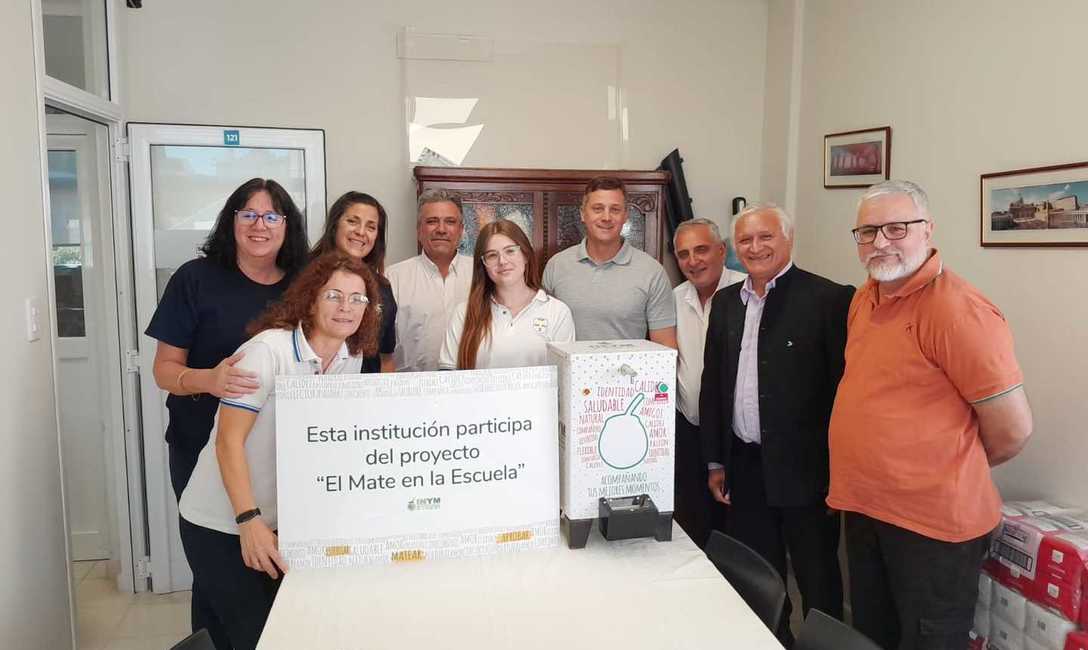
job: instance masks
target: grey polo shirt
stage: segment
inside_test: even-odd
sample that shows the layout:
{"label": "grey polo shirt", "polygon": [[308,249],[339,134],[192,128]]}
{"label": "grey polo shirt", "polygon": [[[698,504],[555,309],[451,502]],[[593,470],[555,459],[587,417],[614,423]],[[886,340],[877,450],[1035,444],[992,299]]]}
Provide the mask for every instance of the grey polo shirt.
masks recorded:
{"label": "grey polo shirt", "polygon": [[584,238],[581,243],[559,252],[548,261],[543,276],[543,286],[546,291],[568,305],[573,313],[577,340],[646,339],[648,331],[676,326],[676,314],[672,288],[663,267],[649,255],[633,247],[625,240],[615,257],[599,264],[589,257]]}

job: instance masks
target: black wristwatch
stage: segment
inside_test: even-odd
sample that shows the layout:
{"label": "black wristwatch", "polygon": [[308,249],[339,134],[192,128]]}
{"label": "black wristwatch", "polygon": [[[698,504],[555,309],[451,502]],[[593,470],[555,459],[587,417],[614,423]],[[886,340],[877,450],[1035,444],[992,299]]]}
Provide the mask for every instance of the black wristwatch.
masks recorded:
{"label": "black wristwatch", "polygon": [[240,525],[252,519],[261,515],[261,512],[259,508],[254,508],[243,512],[237,515],[235,519],[236,523]]}

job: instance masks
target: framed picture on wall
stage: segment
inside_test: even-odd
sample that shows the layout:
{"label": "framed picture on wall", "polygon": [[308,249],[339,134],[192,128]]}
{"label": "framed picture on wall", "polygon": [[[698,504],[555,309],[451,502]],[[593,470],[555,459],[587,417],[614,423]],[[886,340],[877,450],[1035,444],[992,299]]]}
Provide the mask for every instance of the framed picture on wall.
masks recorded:
{"label": "framed picture on wall", "polygon": [[1066,164],[985,174],[980,176],[980,244],[984,247],[1051,246],[1088,246],[1088,162]]}
{"label": "framed picture on wall", "polygon": [[891,126],[836,133],[826,135],[824,141],[824,187],[829,189],[848,188],[864,188],[890,178]]}

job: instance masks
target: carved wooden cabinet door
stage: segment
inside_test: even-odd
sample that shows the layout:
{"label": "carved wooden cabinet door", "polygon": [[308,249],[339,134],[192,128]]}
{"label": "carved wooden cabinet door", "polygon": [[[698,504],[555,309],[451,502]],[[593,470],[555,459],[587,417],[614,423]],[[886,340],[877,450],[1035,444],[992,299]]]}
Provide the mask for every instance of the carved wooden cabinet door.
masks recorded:
{"label": "carved wooden cabinet door", "polygon": [[533,244],[539,255],[543,252],[540,245],[544,241],[543,230],[545,220],[539,207],[539,198],[535,192],[527,191],[466,190],[458,192],[463,203],[463,214],[465,226],[465,233],[459,247],[460,253],[473,256],[476,242],[476,236],[482,227],[495,220],[503,219],[512,221],[521,227]]}
{"label": "carved wooden cabinet door", "polygon": [[628,220],[623,229],[623,236],[634,246],[661,261],[664,254],[662,237],[665,214],[664,191],[669,177],[667,171],[539,170],[426,167],[415,167],[418,193],[435,187],[457,192],[462,200],[466,232],[460,246],[461,252],[472,256],[479,228],[496,219],[508,219],[520,225],[530,238],[542,265],[554,254],[581,241],[585,231],[579,214],[585,184],[594,177],[606,175],[621,178],[627,187]]}

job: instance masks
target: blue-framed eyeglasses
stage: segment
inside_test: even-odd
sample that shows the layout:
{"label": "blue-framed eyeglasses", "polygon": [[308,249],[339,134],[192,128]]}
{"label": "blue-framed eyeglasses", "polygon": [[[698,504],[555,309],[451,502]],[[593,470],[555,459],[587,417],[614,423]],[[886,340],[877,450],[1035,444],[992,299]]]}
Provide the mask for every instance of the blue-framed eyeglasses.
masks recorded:
{"label": "blue-framed eyeglasses", "polygon": [[247,225],[251,225],[261,218],[268,227],[276,227],[282,224],[286,220],[286,216],[273,212],[269,212],[262,214],[252,210],[235,210],[235,216]]}

